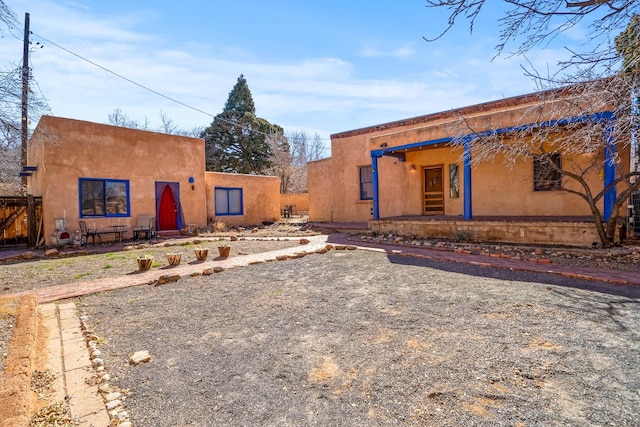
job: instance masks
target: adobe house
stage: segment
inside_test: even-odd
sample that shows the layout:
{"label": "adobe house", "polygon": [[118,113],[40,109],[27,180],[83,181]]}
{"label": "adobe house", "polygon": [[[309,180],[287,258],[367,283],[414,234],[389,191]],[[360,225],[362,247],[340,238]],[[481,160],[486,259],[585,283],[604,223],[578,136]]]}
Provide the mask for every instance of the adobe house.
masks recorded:
{"label": "adobe house", "polygon": [[[518,144],[517,140],[508,141],[513,129],[533,123],[540,117],[541,104],[545,114],[557,122],[580,120],[574,116],[553,117],[553,108],[541,103],[541,92],[339,133],[331,135],[331,158],[308,163],[309,220],[313,222],[367,222],[370,230],[401,235],[476,239],[521,243],[588,245],[599,240],[589,206],[577,196],[551,187],[540,188],[534,178],[541,166],[532,160],[519,162],[511,168],[498,156],[495,160],[472,165],[475,135],[492,132],[503,135],[507,143]],[[594,188],[603,189],[603,177],[612,174],[612,165],[599,152],[600,172],[590,173],[584,177]],[[619,149],[620,164],[629,171],[630,148]],[[578,155],[566,155],[561,161],[582,164],[594,160]],[[594,114],[595,120],[610,120],[613,114],[605,110]],[[474,133],[460,135],[460,118]],[[605,206],[600,206],[606,212],[611,199],[605,197]],[[465,144],[452,144],[463,139]]]}
{"label": "adobe house", "polygon": [[[42,116],[31,138],[28,156],[31,176],[27,179],[29,194],[42,197],[42,235],[47,246],[71,242],[79,233],[79,221],[85,222],[89,228],[114,232],[101,235],[102,241],[131,237],[131,231],[138,226],[138,217],[155,217],[155,227],[160,235],[178,234],[180,230],[207,226],[207,218],[215,217],[230,225],[252,225],[279,219],[279,178],[205,172],[205,142],[200,139],[114,126],[51,116]],[[124,237],[115,232],[119,227],[125,228]]]}

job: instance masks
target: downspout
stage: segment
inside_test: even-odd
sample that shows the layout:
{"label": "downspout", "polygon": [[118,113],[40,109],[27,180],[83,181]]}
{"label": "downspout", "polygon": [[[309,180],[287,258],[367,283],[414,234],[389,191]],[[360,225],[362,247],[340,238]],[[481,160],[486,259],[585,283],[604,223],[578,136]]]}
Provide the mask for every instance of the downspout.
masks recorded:
{"label": "downspout", "polygon": [[[615,137],[613,129],[613,123],[611,120],[606,126],[604,138],[605,138],[604,161],[603,170],[604,168],[604,188],[607,188],[615,182],[616,174],[616,165],[615,160],[616,154]],[[616,186],[612,186],[604,195],[604,206],[603,219],[605,222],[609,220],[617,197],[617,191]]]}
{"label": "downspout", "polygon": [[472,213],[472,189],[471,166],[471,146],[472,138],[466,137],[464,141],[464,153],[463,157],[464,161],[463,174],[463,203],[464,205],[463,220],[470,220],[473,218]]}

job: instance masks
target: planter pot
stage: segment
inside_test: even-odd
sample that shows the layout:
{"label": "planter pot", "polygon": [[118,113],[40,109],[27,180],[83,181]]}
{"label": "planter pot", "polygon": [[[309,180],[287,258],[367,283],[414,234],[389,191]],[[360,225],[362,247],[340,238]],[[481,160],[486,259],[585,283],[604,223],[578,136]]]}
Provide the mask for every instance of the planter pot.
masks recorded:
{"label": "planter pot", "polygon": [[180,263],[181,258],[181,254],[179,253],[168,253],[167,256],[169,266],[174,267],[179,265]]}
{"label": "planter pot", "polygon": [[230,246],[219,246],[218,248],[219,252],[219,256],[223,258],[227,258],[229,256],[231,248]]}
{"label": "planter pot", "polygon": [[208,249],[197,248],[196,250],[195,248],[195,254],[198,261],[204,261],[207,259],[208,253]]}
{"label": "planter pot", "polygon": [[153,261],[153,258],[138,258],[137,261],[139,270],[142,271],[146,271],[150,269]]}

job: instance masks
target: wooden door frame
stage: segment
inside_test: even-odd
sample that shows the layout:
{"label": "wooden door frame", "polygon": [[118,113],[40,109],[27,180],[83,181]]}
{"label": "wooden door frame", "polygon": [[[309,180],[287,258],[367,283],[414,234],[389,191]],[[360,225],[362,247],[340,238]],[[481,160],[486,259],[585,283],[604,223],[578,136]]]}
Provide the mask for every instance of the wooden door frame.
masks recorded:
{"label": "wooden door frame", "polygon": [[[445,211],[445,171],[444,164],[437,165],[422,166],[422,215],[428,216],[437,215],[444,215]],[[441,211],[433,212],[427,212],[425,204],[426,200],[426,171],[431,169],[439,169],[441,173],[442,181],[442,188],[441,192],[442,198],[442,206]]]}

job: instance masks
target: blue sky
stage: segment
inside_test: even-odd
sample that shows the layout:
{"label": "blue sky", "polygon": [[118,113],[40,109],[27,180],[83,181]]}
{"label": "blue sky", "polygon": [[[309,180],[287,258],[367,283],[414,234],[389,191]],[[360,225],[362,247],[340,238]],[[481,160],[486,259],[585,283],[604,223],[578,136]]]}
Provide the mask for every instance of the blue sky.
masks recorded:
{"label": "blue sky", "polygon": [[[36,89],[46,97],[53,115],[106,123],[109,114],[119,108],[132,119],[149,120],[151,129],[159,126],[161,110],[184,129],[208,125],[221,110],[240,73],[245,75],[253,95],[258,115],[291,131],[300,129],[328,140],[330,134],[535,91],[533,82],[522,73],[523,58],[494,58],[498,34],[496,22],[501,10],[487,10],[470,35],[465,22],[437,42],[427,43],[423,38],[438,35],[446,23],[446,12],[426,8],[424,0],[372,1],[317,0],[313,1],[276,0],[210,1],[124,1],[4,0],[19,17],[21,30],[25,12],[30,13],[32,40],[45,46],[32,51],[30,57]],[[547,49],[530,51],[528,59],[542,71],[567,55],[558,45],[578,45],[583,35],[578,28],[566,34]],[[13,31],[0,38],[0,55],[4,68],[22,63],[22,31]],[[50,44],[46,39],[127,78],[209,114],[203,114],[148,92]]]}

